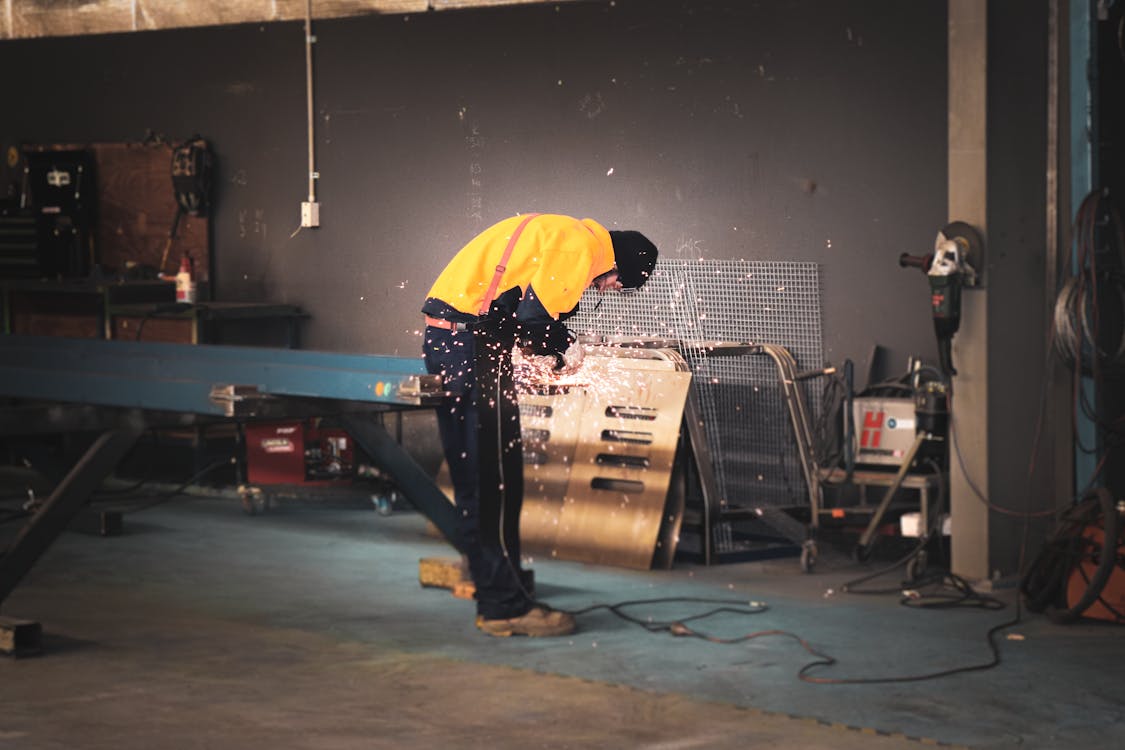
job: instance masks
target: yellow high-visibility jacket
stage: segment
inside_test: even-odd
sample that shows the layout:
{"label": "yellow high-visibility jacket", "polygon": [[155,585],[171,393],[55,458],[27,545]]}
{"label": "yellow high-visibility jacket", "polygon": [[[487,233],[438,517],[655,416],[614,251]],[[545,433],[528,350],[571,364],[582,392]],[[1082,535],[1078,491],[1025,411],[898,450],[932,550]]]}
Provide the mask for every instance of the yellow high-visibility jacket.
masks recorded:
{"label": "yellow high-visibility jacket", "polygon": [[[531,296],[553,321],[576,308],[583,292],[597,276],[614,268],[614,255],[609,232],[600,224],[590,219],[578,219],[558,214],[542,214],[531,219],[518,239],[497,289],[497,297],[514,298],[522,305]],[[510,238],[524,217],[517,215],[501,221],[480,233],[459,251],[438,277],[428,294],[424,313],[443,317],[440,306],[429,303],[440,302],[465,316],[476,317]],[[518,296],[510,293],[519,288]]]}

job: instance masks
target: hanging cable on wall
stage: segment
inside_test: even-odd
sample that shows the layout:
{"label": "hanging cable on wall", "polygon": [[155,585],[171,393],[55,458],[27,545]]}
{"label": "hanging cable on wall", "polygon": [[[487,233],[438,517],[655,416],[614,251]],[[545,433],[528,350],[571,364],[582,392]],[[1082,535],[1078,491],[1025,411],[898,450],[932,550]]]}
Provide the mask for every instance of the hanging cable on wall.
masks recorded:
{"label": "hanging cable on wall", "polygon": [[[1125,229],[1106,189],[1098,189],[1088,194],[1079,206],[1074,223],[1075,253],[1075,271],[1063,284],[1056,299],[1053,318],[1055,350],[1073,371],[1072,414],[1075,444],[1078,450],[1090,455],[1102,454],[1090,479],[1091,487],[1103,469],[1108,455],[1103,449],[1125,440],[1125,416],[1108,417],[1102,414],[1099,394],[1105,394],[1105,378],[1118,378],[1125,373]],[[1097,436],[1094,445],[1086,445],[1079,433],[1076,419],[1083,413],[1097,428]],[[1092,380],[1094,403],[1080,381],[1085,377]]]}
{"label": "hanging cable on wall", "polygon": [[[1067,363],[1089,375],[1105,371],[1125,370],[1125,326],[1121,323],[1125,314],[1125,234],[1118,211],[1110,202],[1106,191],[1098,190],[1088,194],[1078,209],[1075,226],[1077,271],[1063,285],[1055,304],[1056,347]],[[1118,304],[1116,323],[1119,329],[1116,346],[1106,346],[1104,310],[1112,304]],[[1099,248],[1099,232],[1103,242]]]}

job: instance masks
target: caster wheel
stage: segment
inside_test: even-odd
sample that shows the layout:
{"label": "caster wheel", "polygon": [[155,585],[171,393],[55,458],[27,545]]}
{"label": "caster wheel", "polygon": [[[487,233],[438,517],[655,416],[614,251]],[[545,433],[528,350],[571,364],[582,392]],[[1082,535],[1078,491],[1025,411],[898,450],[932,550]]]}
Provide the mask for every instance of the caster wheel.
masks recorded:
{"label": "caster wheel", "polygon": [[393,511],[393,497],[389,495],[372,495],[372,501],[378,514],[382,516],[390,516]]}
{"label": "caster wheel", "polygon": [[240,491],[240,496],[242,508],[245,513],[252,516],[264,513],[269,507],[269,500],[265,494],[258,488],[247,488]]}
{"label": "caster wheel", "polygon": [[915,581],[921,578],[925,573],[927,562],[926,552],[922,549],[915,557],[908,561],[906,568],[906,575],[908,580]]}
{"label": "caster wheel", "polygon": [[815,542],[807,541],[802,546],[800,558],[800,566],[803,573],[811,573],[815,567],[817,556],[817,547]]}

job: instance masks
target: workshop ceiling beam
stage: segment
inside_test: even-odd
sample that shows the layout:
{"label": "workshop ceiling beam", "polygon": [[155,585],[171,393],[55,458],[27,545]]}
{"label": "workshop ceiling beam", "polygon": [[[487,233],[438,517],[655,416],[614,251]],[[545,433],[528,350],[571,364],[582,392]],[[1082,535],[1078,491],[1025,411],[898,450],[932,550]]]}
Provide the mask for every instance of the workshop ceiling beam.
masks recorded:
{"label": "workshop ceiling beam", "polygon": [[[260,22],[304,20],[307,8],[307,0],[187,0],[176,3],[160,0],[0,0],[0,40],[57,36],[69,36]],[[317,19],[376,14],[403,14],[491,6],[543,3],[548,0],[312,0],[312,15]],[[554,4],[575,0],[550,0]]]}

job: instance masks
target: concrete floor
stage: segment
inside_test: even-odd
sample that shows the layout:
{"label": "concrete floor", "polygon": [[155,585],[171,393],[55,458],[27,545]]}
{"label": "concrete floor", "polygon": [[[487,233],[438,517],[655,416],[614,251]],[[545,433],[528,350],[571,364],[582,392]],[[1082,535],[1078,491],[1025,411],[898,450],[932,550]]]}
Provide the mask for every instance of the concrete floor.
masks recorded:
{"label": "concrete floor", "polygon": [[[815,685],[800,681],[796,673],[813,658],[788,636],[766,636],[733,646],[651,633],[602,611],[579,617],[580,633],[562,639],[490,639],[473,628],[471,603],[417,584],[418,559],[451,553],[412,511],[383,517],[369,509],[297,504],[250,518],[228,497],[183,497],[126,518],[124,535],[110,539],[71,531],[62,536],[3,605],[3,614],[43,623],[45,654],[32,659],[0,659],[0,748],[27,750],[62,748],[205,748],[338,750],[379,747],[404,748],[900,748],[934,744],[979,748],[1111,747],[1123,737],[1122,629],[1093,623],[1059,627],[1034,614],[999,635],[1000,666],[930,681],[867,685]],[[671,571],[639,572],[534,560],[540,596],[560,609],[659,597],[717,598],[768,603],[762,615],[713,617],[698,626],[724,638],[776,628],[794,634],[840,661],[816,675],[839,678],[908,675],[988,662],[987,629],[1014,617],[1012,591],[996,594],[1010,605],[1004,611],[908,609],[893,595],[840,594],[840,585],[869,570],[827,550],[815,574],[803,575],[794,559],[704,567],[679,562]],[[646,621],[682,618],[709,608],[705,603],[630,608]],[[16,524],[0,525],[0,548],[10,539]]]}

